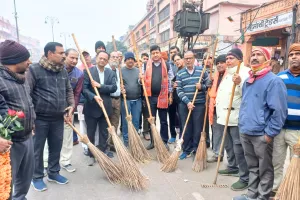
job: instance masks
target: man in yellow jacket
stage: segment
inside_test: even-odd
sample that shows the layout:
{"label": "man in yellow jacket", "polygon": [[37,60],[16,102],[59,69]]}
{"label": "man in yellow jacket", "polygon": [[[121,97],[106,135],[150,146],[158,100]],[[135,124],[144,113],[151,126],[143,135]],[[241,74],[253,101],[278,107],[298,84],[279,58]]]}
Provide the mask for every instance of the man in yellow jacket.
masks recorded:
{"label": "man in yellow jacket", "polygon": [[222,81],[219,87],[216,99],[216,103],[217,123],[223,126],[223,131],[226,122],[226,118],[233,85],[235,83],[237,86],[234,95],[232,107],[227,130],[227,135],[225,141],[225,147],[227,154],[228,165],[226,169],[219,171],[219,174],[227,176],[233,176],[240,177],[238,181],[231,186],[231,189],[235,191],[240,191],[248,188],[249,177],[249,173],[247,165],[244,154],[243,148],[241,144],[239,131],[238,124],[238,118],[242,95],[242,87],[245,80],[249,75],[248,72],[249,68],[245,67],[242,65],[240,69],[239,75],[235,74],[238,66],[242,61],[243,55],[240,49],[231,49],[227,54],[226,59],[227,69]]}

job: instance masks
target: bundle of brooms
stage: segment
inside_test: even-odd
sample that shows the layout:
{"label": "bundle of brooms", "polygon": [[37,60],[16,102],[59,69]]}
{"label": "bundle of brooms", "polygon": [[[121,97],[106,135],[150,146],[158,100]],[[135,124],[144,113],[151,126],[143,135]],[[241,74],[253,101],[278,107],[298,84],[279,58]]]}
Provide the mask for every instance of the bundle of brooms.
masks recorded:
{"label": "bundle of brooms", "polygon": [[[132,156],[130,155],[120,139],[117,135],[115,131],[115,128],[112,126],[108,116],[105,108],[103,102],[97,102],[101,108],[102,110],[108,125],[108,131],[110,134],[113,140],[120,163],[120,168],[122,172],[123,175],[123,179],[122,183],[134,190],[141,190],[147,187],[147,179],[140,171]],[[72,34],[75,43],[80,55],[80,57],[83,63],[88,74],[90,80],[92,81],[93,79],[90,72],[77,41],[74,34]],[[97,88],[95,86],[94,88],[95,94],[99,97],[101,96],[100,95]],[[110,166],[105,166],[105,168],[109,167]]]}
{"label": "bundle of brooms", "polygon": [[[182,148],[183,140],[189,120],[192,110],[189,110],[188,114],[184,127],[181,137],[177,142],[176,146],[172,154],[169,158],[164,164],[161,168],[162,171],[167,172],[172,172],[176,170],[177,166],[178,159],[180,155]],[[201,75],[199,79],[198,83],[201,83],[203,76],[206,70],[206,64],[208,60],[209,56],[209,54],[207,54],[204,67],[203,67]],[[195,92],[192,102],[193,105],[194,103],[198,93],[198,89],[196,89]]]}
{"label": "bundle of brooms", "polygon": [[299,200],[300,198],[300,137],[299,140],[297,144],[293,146],[293,150],[294,154],[291,160],[291,162],[287,170],[285,177],[280,186],[276,194],[275,199],[276,200]]}
{"label": "bundle of brooms", "polygon": [[75,132],[79,137],[81,142],[82,142],[87,145],[89,149],[97,161],[100,167],[105,173],[110,182],[114,184],[119,183],[124,183],[123,176],[123,174],[119,165],[115,164],[112,160],[108,158],[106,154],[105,154],[92,144],[86,135],[81,134],[73,125],[72,123],[68,122],[67,123]]}
{"label": "bundle of brooms", "polygon": [[[203,125],[203,129],[201,133],[201,137],[200,140],[196,153],[192,168],[194,172],[200,172],[207,168],[207,153],[206,136],[206,132],[205,132],[207,120],[209,97],[209,93],[210,89],[209,87],[206,96],[205,113]],[[218,41],[218,39],[216,39],[214,47],[214,51],[212,57],[212,65],[210,68],[210,78],[212,81],[212,70],[214,62],[215,52],[217,47]]]}
{"label": "bundle of brooms", "polygon": [[[155,119],[152,115],[148,95],[145,87],[145,83],[143,79],[142,81],[142,85],[147,106],[149,112],[149,116],[148,120],[150,124],[150,127],[154,143],[154,146],[157,153],[157,158],[159,162],[163,163],[167,162],[166,161],[170,156],[170,155],[164,143],[163,142],[161,137],[156,128],[155,123]],[[139,54],[137,49],[136,44],[135,38],[133,32],[131,32],[131,39],[132,39],[135,56],[138,63],[139,68],[141,75],[142,73],[142,68],[141,64],[139,60]]]}
{"label": "bundle of brooms", "polygon": [[[132,156],[137,162],[144,163],[151,160],[151,156],[150,155],[144,146],[143,143],[132,122],[132,116],[133,115],[129,114],[127,104],[126,93],[123,93],[123,99],[126,113],[126,117],[128,130],[129,150]],[[119,68],[120,82],[121,88],[124,88],[123,78],[122,77],[122,73],[120,65],[119,64]],[[114,51],[117,51],[117,49],[115,41],[114,36],[112,36],[112,40],[114,48]]]}

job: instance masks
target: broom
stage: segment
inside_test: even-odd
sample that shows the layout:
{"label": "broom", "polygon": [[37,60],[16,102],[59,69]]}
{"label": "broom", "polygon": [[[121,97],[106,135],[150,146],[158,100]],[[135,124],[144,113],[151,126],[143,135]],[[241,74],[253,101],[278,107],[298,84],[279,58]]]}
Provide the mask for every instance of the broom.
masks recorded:
{"label": "broom", "polygon": [[[157,158],[159,162],[164,163],[170,156],[170,155],[165,145],[162,140],[160,135],[157,130],[155,124],[155,119],[152,115],[148,95],[146,89],[144,80],[140,80],[142,81],[142,86],[144,91],[144,95],[146,100],[147,107],[149,112],[149,116],[148,121],[149,121],[153,139],[156,152],[157,152]],[[139,69],[141,74],[142,74],[142,70],[140,61],[139,60],[139,54],[136,45],[135,38],[133,32],[131,32],[131,37],[133,44],[134,51],[135,53],[136,59],[138,62]]]}
{"label": "broom", "polygon": [[293,146],[293,149],[294,155],[288,168],[284,179],[281,184],[275,197],[275,200],[299,200],[300,198],[300,137],[299,140],[297,144]]}
{"label": "broom", "polygon": [[[219,152],[220,152],[218,157],[218,161],[217,165],[216,174],[214,179],[213,184],[202,184],[201,186],[205,188],[209,188],[214,187],[225,188],[229,186],[225,184],[219,185],[216,184],[217,182],[218,173],[220,165],[221,157],[221,156],[223,152],[225,139],[226,137],[228,125],[230,115],[232,107],[232,104],[234,96],[236,85],[237,84],[233,84],[231,94],[230,100],[228,108],[228,112],[227,113],[225,126],[224,128],[222,140]],[[238,74],[240,69],[241,64],[240,62],[237,68],[236,73],[237,74]]]}
{"label": "broom", "polygon": [[[126,94],[122,94],[123,96],[124,103],[126,114],[127,125],[128,129],[129,149],[133,158],[138,162],[143,163],[151,160],[151,157],[146,149],[143,144],[141,139],[138,134],[132,122],[132,118],[131,114],[129,114],[127,105]],[[122,77],[122,73],[120,65],[119,64],[120,83],[121,87],[124,87],[123,79]],[[112,40],[114,47],[114,51],[117,51],[117,49],[115,41],[114,36],[112,36]]]}
{"label": "broom", "polygon": [[[201,137],[200,140],[196,153],[192,168],[194,172],[200,172],[207,168],[207,153],[206,138],[206,134],[205,130],[206,126],[208,109],[209,95],[210,88],[209,88],[206,95],[205,113],[203,125],[203,129],[201,133]],[[212,61],[212,65],[210,69],[210,80],[212,76],[212,69],[214,61],[215,53],[217,47],[218,41],[218,37],[215,42],[213,56]]]}
{"label": "broom", "polygon": [[96,159],[100,167],[105,173],[110,182],[115,184],[116,183],[124,183],[123,174],[119,165],[116,165],[112,160],[108,158],[106,154],[105,154],[92,144],[89,140],[87,136],[88,135],[82,135],[73,125],[73,124],[67,121],[66,122],[76,133],[79,137],[82,142],[87,145],[93,155]]}
{"label": "broom", "polygon": [[[177,167],[178,158],[179,158],[182,148],[183,138],[185,134],[187,125],[191,114],[192,110],[189,110],[189,111],[184,127],[181,137],[177,142],[176,146],[172,154],[169,158],[164,164],[161,168],[162,171],[167,172],[174,172]],[[198,83],[201,83],[201,81],[206,70],[206,64],[208,60],[209,56],[209,53],[206,58],[204,67],[203,67],[201,75],[199,79]],[[194,104],[196,97],[198,93],[198,89],[196,89],[192,102],[192,104]]]}
{"label": "broom", "polygon": [[[141,173],[137,165],[131,155],[130,155],[118,136],[117,135],[115,131],[115,128],[112,126],[108,116],[105,108],[102,102],[100,102],[99,105],[102,109],[104,115],[106,119],[108,126],[108,131],[112,137],[113,141],[114,142],[117,154],[120,161],[120,165],[123,175],[125,184],[132,189],[137,190],[141,190],[145,188],[147,179]],[[74,34],[72,34],[73,39],[80,54],[81,59],[87,71],[90,80],[93,80],[90,72],[88,67],[87,66],[81,50],[78,44]],[[96,95],[100,97],[99,93],[97,88],[94,88]]]}

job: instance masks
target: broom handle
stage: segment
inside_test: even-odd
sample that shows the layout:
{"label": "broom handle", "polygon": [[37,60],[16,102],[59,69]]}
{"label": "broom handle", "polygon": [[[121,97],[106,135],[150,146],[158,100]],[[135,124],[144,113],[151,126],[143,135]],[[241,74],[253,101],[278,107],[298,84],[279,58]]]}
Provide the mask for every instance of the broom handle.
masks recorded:
{"label": "broom handle", "polygon": [[[82,52],[79,46],[76,38],[74,33],[72,33],[72,36],[76,46],[79,52],[80,58],[88,74],[90,80],[92,81],[93,79],[89,69],[86,63],[84,56],[83,57]],[[111,127],[112,126],[108,116],[105,108],[103,104],[103,102],[99,103],[96,101],[98,104],[102,109],[104,115],[106,119],[108,126],[109,127]],[[99,93],[97,88],[95,87],[93,87],[94,90],[97,96],[101,98],[100,94]]]}
{"label": "broom handle", "polygon": [[[207,120],[208,109],[209,95],[210,89],[209,87],[206,95],[205,113],[203,127],[203,128],[202,132],[206,132],[205,131]],[[214,65],[214,62],[215,54],[218,42],[218,37],[215,41],[213,54],[212,59],[212,66],[210,68],[210,80],[212,80],[212,69]],[[206,135],[203,136],[206,137]]]}
{"label": "broom handle", "polygon": [[[131,40],[132,38],[133,47],[136,59],[137,60],[140,73],[141,74],[142,74],[142,70],[141,63],[140,63],[138,50],[136,46],[135,37],[133,32],[131,32]],[[145,85],[144,79],[141,80],[144,93],[149,114],[149,118],[153,118],[150,106],[148,95]]]}
{"label": "broom handle", "polygon": [[[230,115],[232,107],[233,100],[236,87],[236,84],[233,84],[231,94],[230,100],[228,108],[228,112],[227,113],[225,126],[224,128],[222,140],[219,152],[218,159],[217,168],[215,178],[213,184],[216,184],[218,175],[218,173],[220,165],[221,156],[223,152],[224,144],[227,132],[227,131],[229,120]],[[237,68],[236,73],[237,74],[238,74],[240,70],[241,62],[240,62]]]}
{"label": "broom handle", "polygon": [[[126,94],[124,94],[122,93],[124,103],[126,114],[126,116],[129,116],[128,108],[127,105]],[[120,83],[121,87],[125,87],[124,86],[122,75],[121,68],[120,63],[118,69],[119,69]],[[115,40],[114,35],[112,35],[112,42],[114,47],[114,51],[117,51],[117,48]]]}
{"label": "broom handle", "polygon": [[83,135],[75,128],[71,122],[67,121],[66,122],[76,133],[80,138],[83,138]]}

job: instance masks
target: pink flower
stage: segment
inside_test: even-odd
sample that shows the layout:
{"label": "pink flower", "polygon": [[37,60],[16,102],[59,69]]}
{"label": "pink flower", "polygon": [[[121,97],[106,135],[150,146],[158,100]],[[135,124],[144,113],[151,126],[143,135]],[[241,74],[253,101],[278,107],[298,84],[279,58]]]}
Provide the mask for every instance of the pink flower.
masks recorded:
{"label": "pink flower", "polygon": [[11,109],[8,109],[8,115],[12,117],[14,117],[16,115],[16,111]]}
{"label": "pink flower", "polygon": [[18,111],[17,113],[16,111],[16,116],[21,119],[26,117],[25,116],[25,115],[23,111]]}

